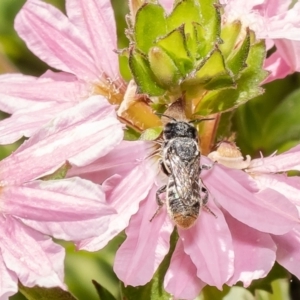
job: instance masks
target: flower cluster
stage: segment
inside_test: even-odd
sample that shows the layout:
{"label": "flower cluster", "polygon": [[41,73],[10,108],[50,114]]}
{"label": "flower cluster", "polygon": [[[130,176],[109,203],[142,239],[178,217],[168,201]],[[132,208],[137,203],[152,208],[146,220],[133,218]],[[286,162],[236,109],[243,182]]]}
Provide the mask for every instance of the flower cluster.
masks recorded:
{"label": "flower cluster", "polygon": [[[157,209],[156,191],[169,180],[160,170],[155,142],[142,140],[124,141],[124,127],[128,124],[137,131],[162,126],[149,103],[158,108],[161,104],[157,99],[138,94],[141,88],[147,89],[145,82],[126,85],[119,72],[116,31],[113,11],[109,0],[66,0],[67,16],[52,6],[40,0],[27,0],[15,21],[15,28],[30,50],[58,72],[48,71],[38,78],[18,74],[0,75],[0,109],[12,115],[0,122],[0,144],[10,144],[24,136],[29,138],[9,157],[0,162],[1,195],[0,218],[0,299],[3,300],[16,293],[18,280],[25,286],[64,287],[63,278],[64,249],[52,241],[50,237],[74,241],[78,249],[96,251],[104,247],[111,239],[124,230],[127,237],[116,254],[114,271],[125,285],[139,286],[149,282],[170,249],[170,237],[175,227],[164,206],[151,223],[149,221]],[[224,145],[210,158],[217,162],[211,170],[203,170],[201,178],[209,191],[209,201],[207,205],[217,218],[204,210],[195,225],[187,230],[178,228],[178,240],[164,279],[164,289],[178,299],[194,299],[205,285],[217,286],[220,290],[224,284],[233,285],[240,281],[248,287],[254,279],[265,277],[276,261],[300,278],[300,242],[299,197],[300,181],[298,177],[287,177],[283,172],[300,169],[299,145],[280,155],[245,161],[234,145]],[[222,13],[221,28],[238,21],[242,24],[244,35],[231,45],[246,45],[236,55],[242,53],[251,56],[250,45],[260,47],[249,32],[255,32],[256,38],[266,40],[267,50],[275,46],[273,54],[265,60],[265,69],[270,71],[267,82],[299,70],[297,51],[300,25],[296,17],[300,7],[298,2],[289,10],[290,1],[255,1],[250,4],[245,1],[221,0],[222,7],[215,5],[217,14]],[[245,61],[236,74],[227,70],[227,65],[235,69],[234,58],[224,55],[224,47],[215,45],[206,53],[207,63],[219,58],[227,59],[220,72],[208,77],[203,63],[195,72],[189,72],[189,85],[194,80],[209,77],[215,89],[223,90],[224,86],[215,80],[215,76],[220,76],[232,85],[239,84],[240,74],[251,61]],[[133,77],[139,81],[139,69],[141,57],[137,48],[138,55],[130,53]],[[180,78],[180,84],[165,92],[163,83],[159,91],[168,101],[184,87]],[[132,23],[136,14],[148,13],[142,5],[130,0]],[[173,1],[162,0],[161,4],[166,10],[166,17],[172,13]],[[158,73],[154,63],[148,71],[155,73],[156,78],[166,78],[164,74]],[[55,178],[56,170],[64,170],[63,179]],[[170,63],[170,70],[176,70],[168,56],[164,56]],[[212,163],[208,158],[202,157],[201,163]]]}

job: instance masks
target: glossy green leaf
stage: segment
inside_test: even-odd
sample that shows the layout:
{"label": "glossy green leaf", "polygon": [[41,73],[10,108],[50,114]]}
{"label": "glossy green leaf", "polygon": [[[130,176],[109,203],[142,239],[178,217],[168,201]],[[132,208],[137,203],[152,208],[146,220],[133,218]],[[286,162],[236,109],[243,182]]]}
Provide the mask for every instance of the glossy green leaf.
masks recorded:
{"label": "glossy green leaf", "polygon": [[155,45],[155,41],[158,37],[163,36],[167,34],[165,14],[164,9],[160,5],[149,3],[145,3],[137,12],[134,32],[134,36],[137,48],[147,54],[150,48]]}
{"label": "glossy green leaf", "polygon": [[159,84],[167,89],[171,86],[177,85],[181,76],[180,72],[172,59],[164,50],[159,47],[155,46],[155,47],[150,48],[148,56],[151,69],[153,72]]}
{"label": "glossy green leaf", "polygon": [[124,284],[121,284],[122,296],[122,300],[135,300],[139,299],[146,300],[171,300],[171,295],[166,292],[163,287],[163,283],[165,274],[168,268],[170,263],[171,257],[174,251],[178,237],[176,227],[171,236],[169,253],[166,256],[163,261],[160,265],[154,276],[150,282],[144,286],[133,287],[129,286],[125,287]]}
{"label": "glossy green leaf", "polygon": [[75,298],[72,294],[57,287],[53,288],[49,288],[35,287],[29,288],[19,284],[19,291],[29,300],[75,300],[78,298]]}
{"label": "glossy green leaf", "polygon": [[282,145],[288,142],[293,141],[299,143],[300,139],[300,100],[300,89],[297,89],[282,101],[281,105],[278,105],[276,109],[270,113],[262,129],[266,145],[272,145],[273,149],[278,149]]}
{"label": "glossy green leaf", "polygon": [[224,57],[227,58],[231,53],[234,48],[235,45],[240,34],[242,26],[241,22],[238,20],[232,23],[228,23],[223,27],[220,36],[221,40],[222,38],[222,42],[219,46],[219,47],[222,52]]}
{"label": "glossy green leaf", "polygon": [[193,62],[190,56],[187,48],[183,25],[182,27],[177,28],[167,35],[157,41],[157,45],[158,45],[166,51],[173,60],[176,65],[180,71],[183,76],[193,69]]}
{"label": "glossy green leaf", "polygon": [[191,34],[193,30],[193,26],[192,23],[195,22],[200,23],[201,21],[200,9],[198,1],[194,0],[181,0],[183,1],[178,1],[174,9],[167,19],[167,25],[168,31],[171,31],[179,27],[184,24],[185,26],[185,33],[187,34]]}
{"label": "glossy green leaf", "polygon": [[156,79],[151,69],[148,61],[144,55],[140,53],[133,50],[131,50],[129,58],[129,62],[130,68],[136,83],[137,83],[138,87],[138,92],[141,93],[146,93],[150,95],[151,96],[156,96],[161,95],[164,93],[164,89],[157,84],[155,80],[157,80]]}
{"label": "glossy green leaf", "polygon": [[239,77],[239,72],[240,72],[247,66],[246,63],[250,48],[250,33],[248,29],[246,35],[240,46],[241,47],[236,47],[232,52],[228,58],[227,62],[227,66],[233,73],[236,77]]}
{"label": "glossy green leaf", "polygon": [[92,282],[99,296],[99,300],[116,300],[116,298],[106,289],[97,282],[98,281],[92,280]]}
{"label": "glossy green leaf", "polygon": [[163,128],[161,125],[160,127],[156,127],[147,129],[141,134],[140,139],[140,140],[151,141],[156,140],[161,134],[163,130]]}

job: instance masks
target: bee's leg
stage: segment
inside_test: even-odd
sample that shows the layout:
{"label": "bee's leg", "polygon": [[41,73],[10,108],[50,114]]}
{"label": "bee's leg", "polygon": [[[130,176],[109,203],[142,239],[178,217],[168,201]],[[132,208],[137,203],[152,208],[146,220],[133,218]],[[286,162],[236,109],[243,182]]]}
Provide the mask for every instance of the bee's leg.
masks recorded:
{"label": "bee's leg", "polygon": [[203,204],[204,209],[211,214],[217,218],[217,217],[210,209],[206,204],[207,204],[209,195],[207,188],[204,186],[202,186],[201,189],[202,193],[204,193],[204,197],[202,198]]}
{"label": "bee's leg", "polygon": [[209,165],[205,164],[201,165],[201,167],[200,168],[204,170],[209,170],[213,167],[216,162],[213,162],[213,163]]}
{"label": "bee's leg", "polygon": [[165,185],[161,187],[157,190],[156,195],[156,201],[158,205],[158,207],[155,213],[150,220],[150,222],[154,219],[159,212],[163,205],[164,205],[164,201],[160,198],[160,194],[164,193],[165,192],[166,192],[167,185]]}
{"label": "bee's leg", "polygon": [[170,173],[165,165],[166,164],[162,161],[164,160],[160,160],[160,166],[163,173],[168,176],[170,175]]}

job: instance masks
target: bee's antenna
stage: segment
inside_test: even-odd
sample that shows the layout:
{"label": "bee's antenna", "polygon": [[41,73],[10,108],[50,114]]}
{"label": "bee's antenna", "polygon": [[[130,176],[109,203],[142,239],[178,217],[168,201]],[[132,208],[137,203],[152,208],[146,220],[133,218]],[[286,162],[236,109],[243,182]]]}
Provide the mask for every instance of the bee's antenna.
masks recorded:
{"label": "bee's antenna", "polygon": [[165,117],[170,119],[176,122],[177,120],[174,118],[164,114],[160,113],[155,113],[156,115]]}
{"label": "bee's antenna", "polygon": [[214,118],[203,118],[201,119],[197,119],[189,121],[188,123],[199,123],[203,121],[212,120],[216,119]]}

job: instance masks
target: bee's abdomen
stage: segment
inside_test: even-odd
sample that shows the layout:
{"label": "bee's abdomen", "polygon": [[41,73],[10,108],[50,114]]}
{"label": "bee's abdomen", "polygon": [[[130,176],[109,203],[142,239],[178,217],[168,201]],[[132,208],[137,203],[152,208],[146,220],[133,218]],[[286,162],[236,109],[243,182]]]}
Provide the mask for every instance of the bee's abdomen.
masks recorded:
{"label": "bee's abdomen", "polygon": [[183,199],[179,197],[174,181],[170,178],[170,180],[168,184],[167,195],[168,199],[167,203],[167,207],[169,214],[173,219],[176,224],[180,227],[185,229],[189,228],[194,224],[198,217],[199,215],[200,205],[197,201],[194,205],[186,205],[184,199]]}

